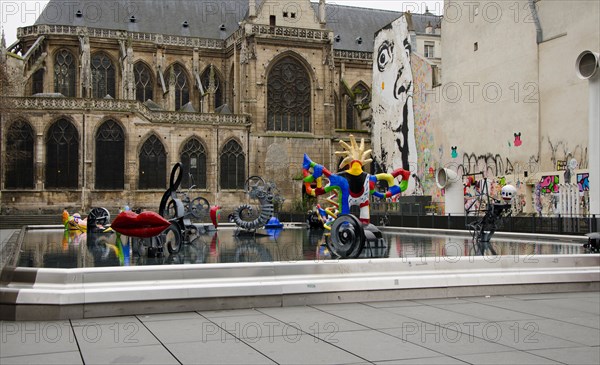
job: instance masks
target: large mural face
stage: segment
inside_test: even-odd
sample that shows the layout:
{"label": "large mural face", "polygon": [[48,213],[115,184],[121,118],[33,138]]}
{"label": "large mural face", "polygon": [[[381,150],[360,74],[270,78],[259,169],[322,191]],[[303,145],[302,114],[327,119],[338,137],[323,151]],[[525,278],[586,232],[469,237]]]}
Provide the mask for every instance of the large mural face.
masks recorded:
{"label": "large mural face", "polygon": [[[414,128],[413,93],[413,78],[410,61],[411,47],[407,24],[405,17],[401,17],[385,27],[376,34],[374,48],[373,77],[372,118],[372,148],[375,161],[384,172],[389,172],[399,168],[415,172],[417,165],[417,153]],[[413,193],[415,186],[415,180],[411,178],[406,193]]]}

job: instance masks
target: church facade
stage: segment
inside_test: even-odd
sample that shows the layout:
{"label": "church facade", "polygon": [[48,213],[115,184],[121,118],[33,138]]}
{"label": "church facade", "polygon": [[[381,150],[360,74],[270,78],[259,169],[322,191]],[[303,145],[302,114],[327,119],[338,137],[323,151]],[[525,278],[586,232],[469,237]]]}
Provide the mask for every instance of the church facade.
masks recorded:
{"label": "church facade", "polygon": [[[156,210],[164,191],[169,187],[171,166],[182,161],[182,188],[228,210],[248,200],[243,186],[248,177],[257,175],[276,183],[286,201],[288,211],[302,206],[301,166],[303,153],[334,170],[339,162],[334,154],[340,140],[348,140],[350,133],[370,143],[369,111],[361,108],[370,101],[373,63],[373,34],[402,15],[398,12],[348,7],[305,1],[182,1],[144,2],[143,7],[127,1],[101,2],[82,0],[70,3],[51,1],[34,25],[18,29],[18,42],[2,47],[1,64],[4,69],[2,92],[0,209],[5,213],[58,212],[65,208],[84,211],[99,205],[113,210],[126,206]],[[423,92],[439,82],[434,79],[439,72],[440,17],[429,14],[406,14],[411,32],[413,72],[416,76],[415,93]],[[438,117],[436,111],[429,111],[424,98],[416,98],[416,123]]]}

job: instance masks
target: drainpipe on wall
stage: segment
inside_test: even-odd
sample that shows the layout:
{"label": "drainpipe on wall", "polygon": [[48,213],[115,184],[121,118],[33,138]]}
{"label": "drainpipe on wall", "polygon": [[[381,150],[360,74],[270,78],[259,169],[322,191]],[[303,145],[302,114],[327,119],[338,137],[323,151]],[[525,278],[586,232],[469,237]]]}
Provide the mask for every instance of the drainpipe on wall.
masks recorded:
{"label": "drainpipe on wall", "polygon": [[587,50],[581,53],[577,58],[576,63],[576,74],[580,79],[589,81],[589,100],[588,123],[589,132],[588,135],[588,155],[590,190],[589,189],[590,205],[589,214],[600,215],[600,111],[600,72],[598,72],[600,55],[598,53]]}

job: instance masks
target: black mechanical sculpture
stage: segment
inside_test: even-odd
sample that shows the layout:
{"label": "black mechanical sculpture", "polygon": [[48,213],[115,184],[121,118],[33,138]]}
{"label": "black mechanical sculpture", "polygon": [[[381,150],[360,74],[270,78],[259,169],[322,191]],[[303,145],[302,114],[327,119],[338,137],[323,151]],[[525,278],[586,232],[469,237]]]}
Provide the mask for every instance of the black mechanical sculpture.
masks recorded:
{"label": "black mechanical sculpture", "polygon": [[[488,253],[495,255],[497,254],[490,242],[493,235],[502,225],[504,218],[511,215],[511,208],[510,199],[512,199],[512,191],[510,196],[506,196],[508,201],[502,202],[491,198],[488,192],[486,178],[484,178],[480,193],[477,197],[478,206],[479,208],[478,212],[483,213],[483,216],[478,217],[475,221],[471,222],[467,226],[471,233],[473,238],[473,249],[476,255],[484,255]],[[503,198],[506,191],[511,191],[508,184],[503,190]],[[475,202],[470,205],[473,206]]]}
{"label": "black mechanical sculpture", "polygon": [[232,214],[233,222],[240,228],[248,232],[253,232],[265,226],[274,213],[274,205],[282,203],[284,199],[281,196],[274,182],[266,183],[260,176],[251,176],[245,183],[245,190],[251,199],[259,200],[260,208],[258,217],[250,220],[244,217],[252,217],[254,213],[252,206],[249,204],[243,204],[237,207]]}
{"label": "black mechanical sculpture", "polygon": [[151,244],[151,247],[157,245],[161,247],[167,246],[169,253],[178,253],[183,243],[189,243],[197,238],[198,228],[192,223],[191,218],[201,218],[207,215],[210,207],[207,200],[201,197],[190,199],[187,193],[183,194],[185,199],[180,199],[178,190],[181,183],[182,177],[181,171],[182,167],[182,163],[178,162],[173,167],[170,176],[170,185],[161,198],[158,214],[169,221],[172,225],[165,232],[157,237],[153,237],[152,240],[157,241]]}

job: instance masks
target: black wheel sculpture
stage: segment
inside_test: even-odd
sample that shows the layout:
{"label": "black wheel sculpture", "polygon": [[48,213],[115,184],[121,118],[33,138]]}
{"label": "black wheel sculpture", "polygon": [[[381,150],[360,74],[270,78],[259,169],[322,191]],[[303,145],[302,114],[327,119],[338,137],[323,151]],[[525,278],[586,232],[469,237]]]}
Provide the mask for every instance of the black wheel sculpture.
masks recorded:
{"label": "black wheel sculpture", "polygon": [[350,214],[346,215],[340,215],[333,223],[331,227],[331,234],[328,242],[332,252],[341,258],[355,258],[359,256],[362,251],[365,244],[365,236],[361,222],[354,216]]}
{"label": "black wheel sculpture", "polygon": [[246,193],[250,193],[252,191],[257,188],[261,188],[265,187],[266,183],[265,183],[264,179],[259,176],[250,176],[246,181],[244,185],[244,190],[245,188]]}
{"label": "black wheel sculpture", "polygon": [[208,200],[202,197],[198,197],[194,199],[193,199],[189,205],[190,214],[196,219],[200,219],[204,217],[209,213],[210,207]]}
{"label": "black wheel sculpture", "polygon": [[90,226],[90,224],[96,225],[100,225],[104,226],[110,223],[110,215],[109,211],[105,208],[101,207],[96,207],[92,209],[88,215],[87,222],[88,222],[88,226]]}

